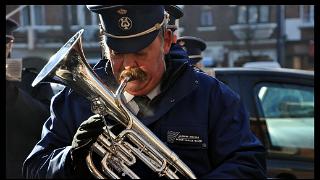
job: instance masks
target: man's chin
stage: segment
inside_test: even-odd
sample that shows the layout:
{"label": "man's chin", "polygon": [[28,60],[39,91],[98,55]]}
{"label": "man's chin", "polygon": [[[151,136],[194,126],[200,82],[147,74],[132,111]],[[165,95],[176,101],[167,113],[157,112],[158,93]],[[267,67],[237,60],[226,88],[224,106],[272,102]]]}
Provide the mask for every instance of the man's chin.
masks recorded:
{"label": "man's chin", "polygon": [[126,87],[129,89],[141,89],[145,84],[146,83],[139,81],[136,80],[128,82]]}
{"label": "man's chin", "polygon": [[131,81],[130,83],[129,81],[125,89],[125,90],[130,93],[134,93],[138,92],[142,89],[141,86],[142,83],[137,81]]}

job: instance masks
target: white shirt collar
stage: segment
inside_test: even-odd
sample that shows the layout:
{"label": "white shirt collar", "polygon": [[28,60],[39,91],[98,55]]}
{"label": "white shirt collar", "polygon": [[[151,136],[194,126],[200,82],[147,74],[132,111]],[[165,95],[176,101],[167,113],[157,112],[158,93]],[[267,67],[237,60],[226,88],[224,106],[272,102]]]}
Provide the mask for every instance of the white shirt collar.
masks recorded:
{"label": "white shirt collar", "polygon": [[[124,91],[123,95],[123,99],[128,108],[135,114],[137,114],[139,110],[139,108],[137,104],[133,101],[131,101],[134,97],[134,95],[127,93],[129,92]],[[152,91],[147,94],[148,98],[151,100],[159,94],[160,94],[161,90],[160,89],[160,84],[156,86]]]}

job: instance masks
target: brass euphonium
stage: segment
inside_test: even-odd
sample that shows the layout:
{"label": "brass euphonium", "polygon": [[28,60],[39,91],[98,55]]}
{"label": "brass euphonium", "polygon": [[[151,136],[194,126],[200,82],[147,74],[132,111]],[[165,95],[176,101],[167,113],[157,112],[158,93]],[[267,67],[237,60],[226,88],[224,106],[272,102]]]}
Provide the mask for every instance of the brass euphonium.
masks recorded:
{"label": "brass euphonium", "polygon": [[[170,178],[195,178],[195,176],[188,166],[180,160],[178,156],[172,151],[160,140],[127,109],[120,97],[127,83],[135,77],[129,76],[124,78],[115,92],[106,84],[103,83],[88,64],[85,58],[82,47],[81,37],[84,30],[80,29],[56,54],[54,54],[49,60],[39,74],[32,83],[32,87],[41,82],[52,82],[62,84],[68,86],[78,93],[82,95],[92,103],[91,109],[94,113],[103,116],[108,114],[112,116],[115,120],[123,126],[123,130],[119,133],[112,132],[111,126],[106,125],[103,132],[92,145],[90,150],[86,158],[86,162],[89,169],[93,176],[97,178],[119,178],[122,176],[128,176],[131,178],[139,178],[139,176],[129,168],[139,160],[140,160],[147,166],[160,176],[164,176]],[[92,157],[102,158],[98,169],[95,164],[96,160]]]}

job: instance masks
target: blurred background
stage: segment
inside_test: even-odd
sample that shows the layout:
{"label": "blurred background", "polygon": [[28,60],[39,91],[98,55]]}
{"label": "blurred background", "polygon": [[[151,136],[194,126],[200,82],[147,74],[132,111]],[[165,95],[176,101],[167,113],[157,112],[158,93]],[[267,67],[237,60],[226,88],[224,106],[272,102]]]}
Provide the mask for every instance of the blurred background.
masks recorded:
{"label": "blurred background", "polygon": [[[282,67],[287,68],[310,70],[314,70],[314,5],[178,5],[182,9],[185,15],[179,20],[178,36],[190,35],[201,38],[206,41],[207,47],[203,54],[204,57],[202,63],[204,67],[242,67],[246,62],[267,61],[274,62]],[[12,57],[37,57],[48,60],[71,36],[81,28],[85,29],[83,40],[84,50],[88,61],[97,61],[100,57],[100,50],[98,34],[98,26],[99,21],[97,15],[89,12],[85,5],[6,5],[7,16],[11,11],[11,18],[17,21],[21,26],[15,33],[15,42]]]}

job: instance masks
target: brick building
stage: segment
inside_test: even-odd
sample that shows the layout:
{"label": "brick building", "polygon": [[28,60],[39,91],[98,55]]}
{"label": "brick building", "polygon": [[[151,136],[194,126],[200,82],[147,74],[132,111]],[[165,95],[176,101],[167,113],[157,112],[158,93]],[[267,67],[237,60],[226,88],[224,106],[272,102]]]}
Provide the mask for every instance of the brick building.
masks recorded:
{"label": "brick building", "polygon": [[[280,64],[284,67],[313,70],[314,66],[314,5],[308,5],[260,5],[185,5],[180,7],[182,7],[184,14],[179,23],[180,24],[179,35],[183,36],[187,35],[199,37],[205,40],[207,44],[207,48],[204,53],[204,58],[203,62],[214,62],[221,66],[242,66],[243,63],[250,61],[258,61],[262,60],[277,61],[281,58]],[[90,13],[84,5],[28,5],[10,17],[19,22],[21,26],[16,34],[13,57],[21,57],[38,56],[48,59],[53,54],[76,32],[81,28],[85,29],[83,36],[83,44],[85,54],[88,60],[96,60],[100,58],[100,50],[98,32],[98,25],[99,21],[96,13]],[[6,12],[7,15],[19,7],[18,5],[6,5]]]}
{"label": "brick building", "polygon": [[[86,7],[85,5],[27,5],[11,17],[13,19],[17,21],[20,25],[19,29],[15,33],[15,41],[13,57],[23,57],[36,56],[48,59],[64,45],[67,41],[70,38],[79,30],[83,28],[85,30],[82,37],[84,51],[88,60],[97,60],[100,56],[99,36],[98,35],[99,30],[98,27],[98,17],[95,13],[91,13]],[[18,8],[18,5],[7,5],[6,8],[7,14]]]}
{"label": "brick building", "polygon": [[[204,54],[205,58],[204,61],[215,61],[221,66],[242,66],[244,62],[261,60],[278,61],[283,67],[313,70],[314,66],[314,53],[313,49],[314,45],[314,5],[283,5],[282,7],[278,5],[186,5],[182,7],[185,15],[180,22],[180,36],[189,35],[199,37],[205,40],[208,46]],[[284,55],[281,60],[281,53]]]}

